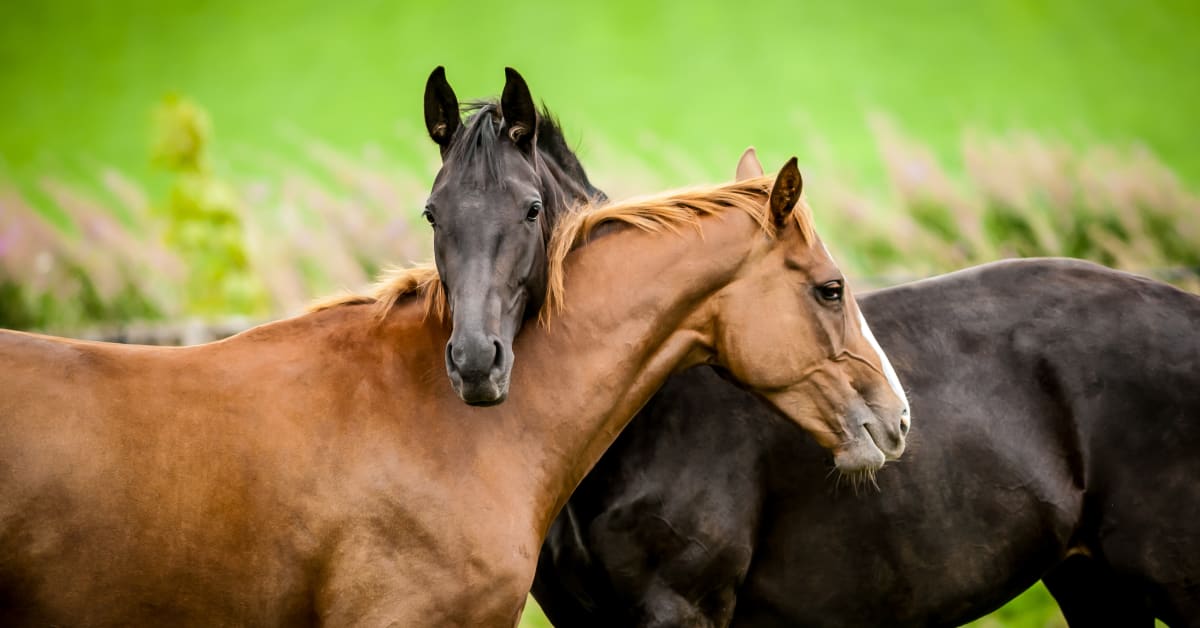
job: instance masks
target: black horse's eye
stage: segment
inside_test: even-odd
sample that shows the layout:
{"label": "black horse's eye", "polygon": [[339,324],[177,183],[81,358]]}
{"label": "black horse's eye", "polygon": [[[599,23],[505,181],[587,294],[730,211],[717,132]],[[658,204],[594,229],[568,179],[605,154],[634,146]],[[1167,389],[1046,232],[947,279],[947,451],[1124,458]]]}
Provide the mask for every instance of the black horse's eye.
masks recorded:
{"label": "black horse's eye", "polygon": [[427,221],[430,226],[435,226],[436,222],[434,216],[432,212],[428,207],[422,213],[422,217]]}
{"label": "black horse's eye", "polygon": [[821,285],[817,289],[818,296],[823,300],[829,302],[840,302],[843,297],[844,287],[842,281],[834,280]]}
{"label": "black horse's eye", "polygon": [[542,210],[542,203],[539,201],[533,201],[530,205],[525,218],[526,221],[532,222],[536,221]]}

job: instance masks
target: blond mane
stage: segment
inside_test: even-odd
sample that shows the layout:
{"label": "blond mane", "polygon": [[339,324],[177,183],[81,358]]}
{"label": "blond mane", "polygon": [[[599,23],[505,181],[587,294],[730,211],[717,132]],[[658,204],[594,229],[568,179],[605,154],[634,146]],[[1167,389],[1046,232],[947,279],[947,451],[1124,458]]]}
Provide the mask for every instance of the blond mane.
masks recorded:
{"label": "blond mane", "polygon": [[375,316],[382,320],[398,302],[406,297],[423,296],[425,303],[425,316],[433,315],[440,320],[445,320],[448,313],[447,300],[436,267],[428,262],[409,267],[396,267],[385,270],[366,295],[350,294],[337,295],[320,300],[310,305],[308,311],[317,312],[341,306],[371,304],[375,304]]}
{"label": "blond mane", "polygon": [[[765,176],[726,185],[665,194],[600,206],[585,206],[563,216],[552,234],[547,253],[548,273],[547,293],[538,319],[545,325],[552,315],[562,309],[565,290],[565,260],[570,252],[584,245],[600,226],[615,224],[630,226],[646,232],[677,231],[682,227],[700,228],[700,218],[733,210],[742,211],[756,220],[764,232],[774,236],[775,228],[769,217],[768,198],[775,177]],[[309,307],[314,312],[344,305],[375,304],[376,316],[382,319],[403,297],[424,295],[426,316],[432,315],[444,320],[448,314],[447,300],[435,267],[428,263],[408,268],[399,268],[388,270],[366,295],[342,295],[322,300]],[[813,242],[816,233],[804,203],[798,203],[792,214],[806,241]]]}
{"label": "blond mane", "polygon": [[[562,308],[565,291],[565,261],[568,254],[586,243],[589,237],[600,227],[607,224],[627,225],[647,232],[676,231],[685,226],[699,228],[702,217],[735,210],[744,212],[756,220],[764,232],[775,236],[775,227],[769,216],[768,199],[775,177],[764,176],[726,185],[665,194],[649,198],[635,199],[605,206],[589,207],[564,217],[553,233],[548,252],[548,285],[546,298],[538,319],[544,324]],[[806,241],[814,241],[815,231],[809,214],[799,202],[792,214]]]}

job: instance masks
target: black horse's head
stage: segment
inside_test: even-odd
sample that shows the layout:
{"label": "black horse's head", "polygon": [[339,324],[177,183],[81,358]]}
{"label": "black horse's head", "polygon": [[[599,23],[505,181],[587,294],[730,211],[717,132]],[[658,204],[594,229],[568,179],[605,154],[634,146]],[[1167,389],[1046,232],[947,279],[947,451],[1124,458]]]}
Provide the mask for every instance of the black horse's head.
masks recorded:
{"label": "black horse's head", "polygon": [[493,405],[505,400],[513,361],[512,342],[523,321],[539,311],[547,286],[546,247],[558,217],[579,202],[604,200],[604,196],[589,183],[581,165],[569,149],[558,126],[545,111],[539,114],[524,79],[514,70],[506,67],[506,82],[501,100],[470,103],[468,119],[462,122],[457,98],[447,81],[443,67],[436,68],[428,79],[424,99],[426,127],[432,139],[440,146],[443,164],[436,177],[423,217],[434,227],[434,257],[452,314],[453,332],[446,348],[446,368],[454,389],[465,402],[474,405]]}

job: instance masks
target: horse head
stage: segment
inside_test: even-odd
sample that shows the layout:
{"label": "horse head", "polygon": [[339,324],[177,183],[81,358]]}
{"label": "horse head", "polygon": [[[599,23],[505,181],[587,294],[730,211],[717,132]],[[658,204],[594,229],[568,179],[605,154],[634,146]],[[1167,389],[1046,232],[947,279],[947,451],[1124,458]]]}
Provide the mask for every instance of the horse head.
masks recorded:
{"label": "horse head", "polygon": [[445,352],[445,363],[453,388],[464,401],[473,405],[494,405],[506,399],[513,360],[512,342],[523,321],[539,312],[546,289],[546,246],[558,218],[579,202],[604,200],[604,195],[589,183],[581,165],[568,148],[555,121],[544,111],[539,114],[525,80],[513,68],[506,68],[506,82],[501,99],[469,104],[470,117],[461,121],[459,103],[440,66],[428,78],[424,99],[427,133],[440,148],[443,164],[436,176],[423,216],[433,228],[435,260],[452,316],[453,331]]}

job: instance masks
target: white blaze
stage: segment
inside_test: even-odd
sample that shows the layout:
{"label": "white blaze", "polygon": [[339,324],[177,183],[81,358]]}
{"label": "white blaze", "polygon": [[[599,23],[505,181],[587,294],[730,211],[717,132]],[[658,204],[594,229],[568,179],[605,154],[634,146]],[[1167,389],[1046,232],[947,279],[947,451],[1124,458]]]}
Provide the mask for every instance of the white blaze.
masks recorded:
{"label": "white blaze", "polygon": [[880,359],[884,374],[893,391],[903,404],[902,415],[904,423],[908,423],[910,414],[908,401],[898,377],[892,365],[871,331],[867,322],[860,311],[858,315],[859,323],[863,334]]}
{"label": "white blaze", "polygon": [[[908,425],[910,421],[910,407],[902,386],[894,369],[886,355],[878,343],[860,310],[858,317],[861,330],[870,345],[876,352],[881,362],[884,374],[895,395],[900,399],[903,405],[902,412],[902,423]],[[836,265],[832,255],[822,240],[822,248],[831,261]]]}

